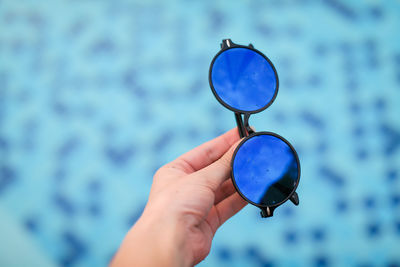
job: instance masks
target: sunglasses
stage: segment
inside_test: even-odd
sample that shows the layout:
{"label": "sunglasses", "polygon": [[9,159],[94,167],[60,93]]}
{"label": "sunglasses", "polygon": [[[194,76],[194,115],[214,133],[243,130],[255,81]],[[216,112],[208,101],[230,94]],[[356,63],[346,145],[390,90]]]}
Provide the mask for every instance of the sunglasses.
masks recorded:
{"label": "sunglasses", "polygon": [[262,111],[271,105],[277,95],[279,83],[276,70],[271,61],[263,54],[254,48],[252,44],[246,46],[235,44],[229,39],[224,39],[221,45],[221,49],[212,60],[209,71],[209,81],[213,94],[222,105],[234,112],[236,122],[240,137],[245,137],[239,144],[234,152],[231,162],[232,171],[231,178],[239,195],[249,203],[260,208],[262,218],[273,216],[274,209],[289,200],[298,206],[299,198],[295,191],[299,183],[300,175],[300,162],[296,151],[288,141],[279,135],[271,132],[255,132],[249,125],[250,115]]}

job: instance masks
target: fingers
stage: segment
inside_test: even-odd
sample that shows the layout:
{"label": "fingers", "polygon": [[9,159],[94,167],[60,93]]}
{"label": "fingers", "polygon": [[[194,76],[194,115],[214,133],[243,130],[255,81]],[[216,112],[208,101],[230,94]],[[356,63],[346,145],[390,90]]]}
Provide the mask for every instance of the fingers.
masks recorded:
{"label": "fingers", "polygon": [[238,132],[237,128],[234,128],[220,136],[199,146],[179,157],[168,165],[173,166],[175,168],[180,168],[188,174],[199,170],[209,165],[219,159],[239,138]]}
{"label": "fingers", "polygon": [[232,156],[237,145],[239,144],[240,140],[233,144],[230,148],[224,155],[213,163],[202,169],[193,174],[193,178],[198,180],[201,184],[210,188],[214,192],[218,191],[217,190],[224,181],[230,177],[231,171],[231,162]]}
{"label": "fingers", "polygon": [[235,193],[223,200],[219,203],[217,205],[213,206],[208,215],[207,220],[210,226],[213,233],[214,234],[221,225],[247,205],[247,203],[236,191]]}
{"label": "fingers", "polygon": [[229,180],[224,181],[220,187],[217,190],[215,194],[215,197],[214,204],[217,204],[234,193],[236,190],[231,179],[227,179]]}
{"label": "fingers", "polygon": [[218,227],[220,226],[227,220],[237,213],[244,207],[248,204],[247,203],[237,192],[225,199],[215,206],[218,214],[219,216],[219,223]]}

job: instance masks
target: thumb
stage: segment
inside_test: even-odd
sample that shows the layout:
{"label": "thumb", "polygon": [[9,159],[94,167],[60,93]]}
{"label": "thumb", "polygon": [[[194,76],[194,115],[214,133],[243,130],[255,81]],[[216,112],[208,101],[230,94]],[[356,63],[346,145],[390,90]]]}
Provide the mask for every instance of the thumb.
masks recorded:
{"label": "thumb", "polygon": [[239,140],[234,144],[233,144],[225,154],[220,158],[211,164],[204,168],[198,171],[193,174],[200,182],[210,188],[215,192],[225,180],[229,178],[231,174],[231,162],[233,154],[236,148],[241,140]]}

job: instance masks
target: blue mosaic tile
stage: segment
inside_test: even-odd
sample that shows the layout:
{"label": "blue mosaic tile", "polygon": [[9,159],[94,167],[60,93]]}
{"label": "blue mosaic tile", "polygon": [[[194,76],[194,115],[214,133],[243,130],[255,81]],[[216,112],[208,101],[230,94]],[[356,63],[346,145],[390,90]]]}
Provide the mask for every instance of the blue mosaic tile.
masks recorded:
{"label": "blue mosaic tile", "polygon": [[[126,0],[110,2],[76,3],[72,1],[39,2],[0,1],[0,221],[10,220],[55,266],[106,266],[129,228],[137,221],[143,211],[154,172],[165,163],[196,146],[234,127],[234,116],[215,101],[208,85],[208,67],[224,37],[241,44],[251,43],[274,62],[280,81],[279,93],[273,105],[263,112],[252,116],[250,123],[259,129],[281,133],[297,148],[302,167],[302,178],[298,190],[301,201],[299,207],[284,205],[272,219],[260,220],[258,212],[247,207],[216,235],[211,252],[201,266],[399,266],[400,224],[398,216],[400,159],[400,52],[400,37],[396,31],[400,26],[400,5],[396,1],[376,2],[333,0],[290,0],[198,2],[179,0],[173,2]],[[347,249],[333,251],[329,249],[345,244],[352,249],[350,258]],[[361,255],[381,255],[372,262]],[[347,234],[350,229],[359,229],[353,235]],[[306,246],[317,246],[319,251],[311,250]],[[33,266],[45,266],[40,261]]]}

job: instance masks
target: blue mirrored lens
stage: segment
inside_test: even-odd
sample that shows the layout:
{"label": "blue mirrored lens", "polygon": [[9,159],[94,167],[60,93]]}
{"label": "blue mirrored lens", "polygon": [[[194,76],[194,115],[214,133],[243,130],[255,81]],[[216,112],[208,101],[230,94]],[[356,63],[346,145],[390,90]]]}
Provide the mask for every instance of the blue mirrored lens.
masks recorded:
{"label": "blue mirrored lens", "polygon": [[266,134],[253,136],[240,146],[233,161],[233,177],[239,191],[249,200],[257,204],[270,206],[284,201],[291,193],[295,188],[299,178],[299,168],[296,155],[289,145],[281,139],[275,136]]}
{"label": "blue mirrored lens", "polygon": [[215,91],[221,100],[231,107],[243,111],[255,111],[264,107],[273,100],[277,86],[277,82],[274,70],[270,63],[260,54],[250,49],[242,48],[231,48],[221,53],[215,60],[211,70],[211,81]]}

